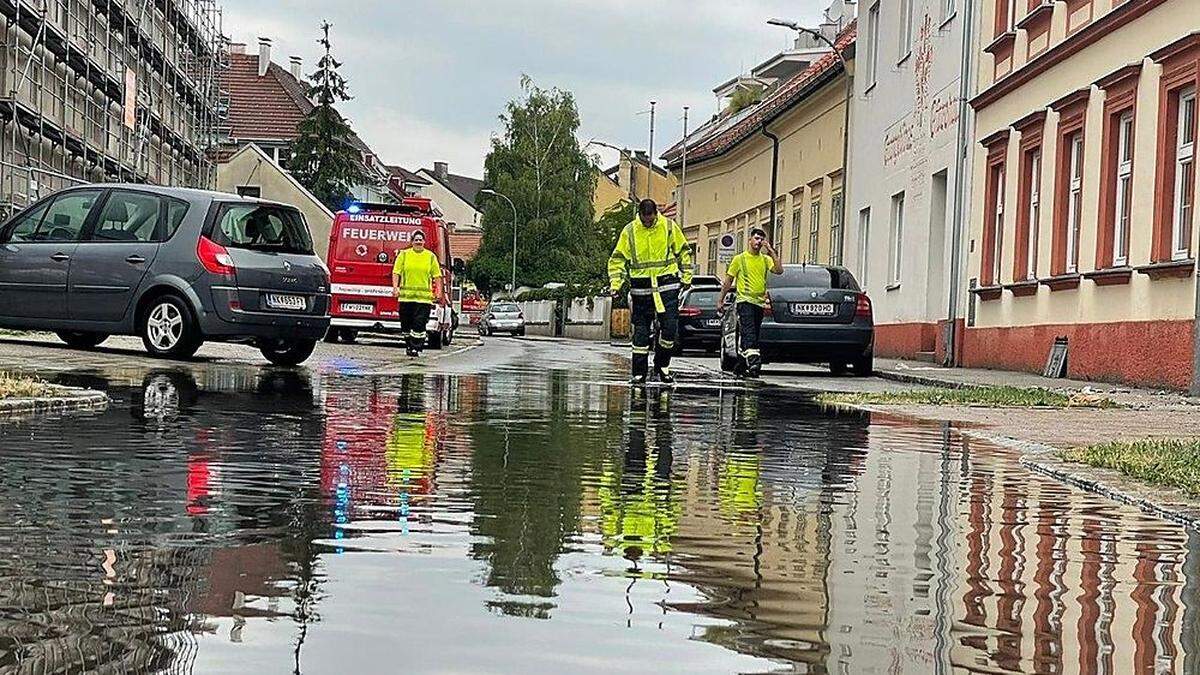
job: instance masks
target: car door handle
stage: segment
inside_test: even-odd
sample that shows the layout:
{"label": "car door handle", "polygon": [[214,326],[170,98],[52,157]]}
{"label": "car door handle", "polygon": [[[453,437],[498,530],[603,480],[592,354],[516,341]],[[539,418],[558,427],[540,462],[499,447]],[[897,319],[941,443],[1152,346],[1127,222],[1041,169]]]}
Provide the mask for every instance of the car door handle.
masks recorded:
{"label": "car door handle", "polygon": [[70,259],[70,255],[60,252],[51,256],[51,260],[58,262],[65,262]]}
{"label": "car door handle", "polygon": [[138,265],[142,264],[146,262],[145,258],[139,255],[133,254],[135,255],[131,255],[125,259],[127,263],[134,265]]}

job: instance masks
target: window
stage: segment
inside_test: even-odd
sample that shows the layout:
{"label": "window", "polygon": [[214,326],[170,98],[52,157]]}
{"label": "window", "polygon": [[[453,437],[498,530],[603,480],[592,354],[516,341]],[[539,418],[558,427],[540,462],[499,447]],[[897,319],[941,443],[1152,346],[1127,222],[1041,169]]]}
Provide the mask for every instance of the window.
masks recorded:
{"label": "window", "polygon": [[261,198],[261,186],[253,186],[245,185],[236,187],[236,192],[240,197]]}
{"label": "window", "polygon": [[714,236],[709,238],[708,242],[707,257],[707,263],[706,270],[708,274],[717,274],[718,258],[718,237]]}
{"label": "window", "polygon": [[819,197],[814,197],[810,207],[809,243],[807,261],[811,263],[818,263],[819,239],[820,203]]}
{"label": "window", "polygon": [[214,242],[225,247],[286,253],[309,254],[313,253],[313,243],[302,215],[296,209],[276,206],[245,203],[224,204],[218,217],[219,225],[212,234]]}
{"label": "window", "polygon": [[735,249],[736,253],[740,253],[744,251],[744,243],[745,235],[744,231],[739,230],[736,235],[736,247]]}
{"label": "window", "polygon": [[859,277],[864,287],[866,286],[868,277],[868,270],[870,269],[869,248],[871,217],[871,210],[869,207],[861,210],[859,216],[859,238],[858,242],[859,262]]}
{"label": "window", "polygon": [[900,193],[892,197],[891,204],[891,222],[889,266],[889,281],[891,286],[895,287],[899,286],[902,276],[902,243],[905,212],[905,193]]}
{"label": "window", "polygon": [[987,286],[1002,284],[1003,237],[1005,206],[1005,169],[1002,155],[1000,162],[989,165],[986,190],[987,198],[987,209],[985,221],[986,231],[983,238],[984,242],[982,285]]}
{"label": "window", "polygon": [[843,215],[843,196],[840,192],[834,194],[831,199],[831,218],[830,249],[829,264],[839,266],[842,264],[842,247],[843,229],[842,225]]}
{"label": "window", "polygon": [[876,2],[868,11],[867,20],[867,55],[865,79],[866,87],[868,89],[874,86],[877,80],[880,34],[879,30],[880,16],[880,3]]}
{"label": "window", "polygon": [[780,254],[783,250],[784,232],[784,217],[782,213],[782,208],[779,207],[772,233],[773,246],[776,252]]}
{"label": "window", "polygon": [[49,204],[49,200],[19,215],[13,222],[8,225],[5,242],[29,242],[36,241],[36,234]]}
{"label": "window", "polygon": [[1066,232],[1066,273],[1071,274],[1078,272],[1079,255],[1079,245],[1083,203],[1082,199],[1083,177],[1083,132],[1077,132],[1071,136],[1068,146],[1069,150],[1069,187]]}
{"label": "window", "polygon": [[[1080,254],[1079,248],[1082,223],[1083,196],[1084,142],[1088,102],[1090,98],[1090,89],[1081,89],[1052,104],[1049,108],[1059,114],[1055,140],[1056,144],[1053,189],[1053,207],[1050,278],[1078,274]],[[1095,251],[1097,264],[1108,256],[1103,251],[1111,247],[1098,245]],[[1072,283],[1059,288],[1076,288]],[[1093,200],[1100,202],[1094,195]]]}
{"label": "window", "polygon": [[1025,280],[1037,280],[1038,269],[1039,234],[1041,209],[1040,189],[1042,172],[1041,167],[1041,152],[1040,147],[1026,152],[1024,167],[1026,173],[1027,197],[1023,206],[1025,210],[1024,223],[1026,232],[1025,269]]}
{"label": "window", "polygon": [[161,201],[159,197],[147,194],[121,191],[113,191],[107,199],[90,239],[97,242],[124,243],[148,243],[159,240],[159,226]]}
{"label": "window", "polygon": [[170,240],[178,230],[182,223],[189,209],[190,205],[188,202],[176,199],[166,199],[167,208],[166,229],[161,239],[163,241]]}
{"label": "window", "polygon": [[1127,112],[1121,115],[1118,123],[1117,140],[1116,184],[1113,230],[1113,250],[1112,255],[1113,265],[1124,266],[1129,264],[1129,246],[1132,206],[1133,146],[1134,116],[1133,112]]}
{"label": "window", "polygon": [[995,35],[997,37],[1006,33],[1015,31],[1017,19],[1017,0],[996,0]]}
{"label": "window", "polygon": [[793,211],[791,248],[789,262],[794,263],[800,262],[801,258],[800,249],[802,222],[802,209],[798,208]]}
{"label": "window", "polygon": [[88,215],[101,193],[97,190],[86,190],[65,193],[54,200],[45,214],[32,241],[69,242],[78,241]]}
{"label": "window", "polygon": [[1190,87],[1180,92],[1178,106],[1174,166],[1174,175],[1172,237],[1173,247],[1172,260],[1182,260],[1190,257],[1194,209],[1195,171],[1196,117],[1196,87]]}
{"label": "window", "polygon": [[956,12],[956,0],[941,0],[941,17],[943,22],[948,21]]}
{"label": "window", "polygon": [[900,13],[899,44],[897,57],[898,61],[902,61],[910,55],[912,50],[913,34],[914,27],[913,23],[914,5],[914,0],[900,0]]}

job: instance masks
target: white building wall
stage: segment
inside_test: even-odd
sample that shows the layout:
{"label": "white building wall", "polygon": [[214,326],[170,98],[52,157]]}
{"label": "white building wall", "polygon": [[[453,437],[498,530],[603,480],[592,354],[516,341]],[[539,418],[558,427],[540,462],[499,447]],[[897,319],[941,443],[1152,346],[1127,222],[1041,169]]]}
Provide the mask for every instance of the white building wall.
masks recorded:
{"label": "white building wall", "polygon": [[[937,322],[948,318],[957,166],[957,153],[965,0],[912,0],[911,47],[902,48],[904,0],[865,0],[860,5],[854,107],[852,112],[850,178],[845,249],[847,265],[862,282],[874,302],[878,355],[915,356],[917,351],[933,351],[927,337],[935,334]],[[899,280],[892,279],[892,241],[893,197],[904,194],[904,218],[899,254]],[[871,32],[870,10],[879,5],[878,31]],[[876,48],[878,53],[873,83],[868,62]],[[869,228],[862,228],[865,209],[869,209]],[[947,6],[956,7],[947,17],[943,12]]]}

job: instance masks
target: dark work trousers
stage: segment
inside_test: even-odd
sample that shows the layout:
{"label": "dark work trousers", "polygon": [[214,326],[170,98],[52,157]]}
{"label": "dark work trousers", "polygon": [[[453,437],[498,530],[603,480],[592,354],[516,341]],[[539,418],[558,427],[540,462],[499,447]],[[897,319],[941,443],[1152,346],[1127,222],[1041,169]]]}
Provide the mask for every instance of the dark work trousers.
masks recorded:
{"label": "dark work trousers", "polygon": [[418,352],[424,347],[428,323],[433,305],[420,302],[399,302],[399,312],[401,324],[401,330],[406,340],[409,350]]}
{"label": "dark work trousers", "polygon": [[659,327],[658,343],[655,348],[655,358],[654,363],[656,370],[663,371],[669,369],[677,338],[678,326],[679,289],[660,293],[665,311],[657,314],[653,295],[632,295],[631,319],[633,327],[633,363],[632,370],[634,376],[647,376],[654,320],[657,316]]}
{"label": "dark work trousers", "polygon": [[759,338],[764,315],[763,307],[747,302],[738,302],[737,307],[739,326],[739,353],[748,368],[755,368],[761,365],[761,352],[759,346]]}

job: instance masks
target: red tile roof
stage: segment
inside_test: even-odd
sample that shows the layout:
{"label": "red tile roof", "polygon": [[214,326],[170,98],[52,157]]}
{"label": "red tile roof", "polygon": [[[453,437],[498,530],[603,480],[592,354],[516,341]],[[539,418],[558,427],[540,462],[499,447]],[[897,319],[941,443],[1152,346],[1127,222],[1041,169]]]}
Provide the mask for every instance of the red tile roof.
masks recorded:
{"label": "red tile roof", "polygon": [[465,261],[469,261],[473,259],[481,246],[482,234],[478,233],[449,233],[449,240],[451,251],[451,255],[456,258],[460,258]]}
{"label": "red tile roof", "polygon": [[229,54],[230,61],[229,68],[221,72],[221,86],[230,94],[229,121],[232,140],[239,141],[272,140],[291,141],[298,137],[297,127],[313,106],[304,95],[303,85],[277,64],[271,63],[265,76],[259,78],[257,54]]}
{"label": "red tile roof", "polygon": [[[697,162],[712,158],[722,154],[758,132],[762,125],[771,121],[802,100],[810,93],[809,89],[821,76],[841,69],[841,64],[835,53],[829,52],[814,62],[807,68],[785,82],[765,99],[747,112],[743,118],[728,126],[716,122],[711,134],[701,136],[689,144],[688,162]],[[855,45],[857,33],[857,23],[853,22],[844,29],[835,42],[836,49],[845,56]],[[669,168],[674,168],[681,163],[682,143],[678,143],[660,157],[665,160]]]}

